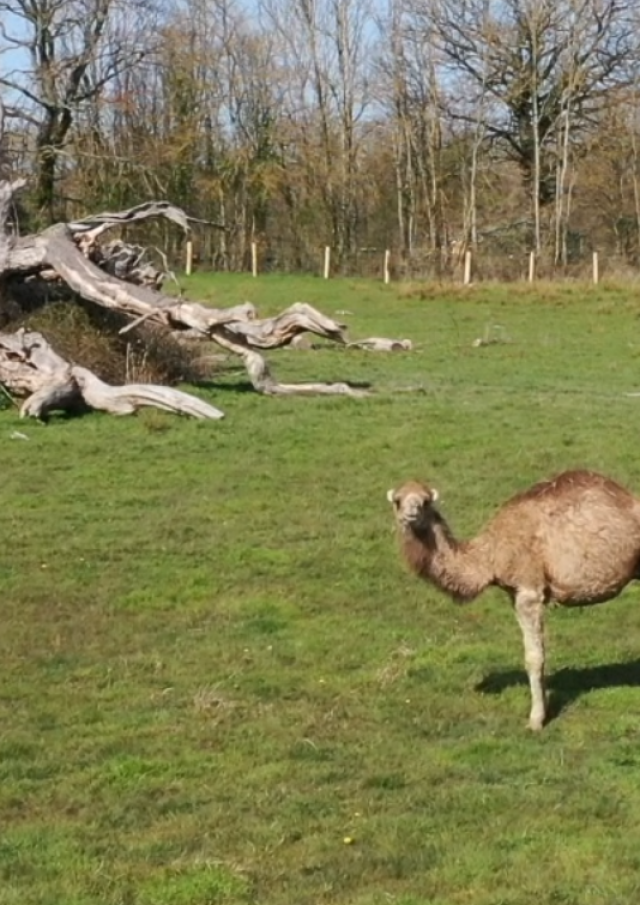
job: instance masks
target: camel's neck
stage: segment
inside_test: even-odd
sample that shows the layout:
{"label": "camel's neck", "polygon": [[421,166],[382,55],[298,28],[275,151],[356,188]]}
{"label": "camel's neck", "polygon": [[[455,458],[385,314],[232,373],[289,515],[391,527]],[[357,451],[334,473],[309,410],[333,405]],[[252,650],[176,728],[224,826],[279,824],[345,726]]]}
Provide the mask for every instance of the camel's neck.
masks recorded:
{"label": "camel's neck", "polygon": [[402,531],[403,551],[409,565],[419,576],[431,582],[457,600],[465,601],[475,599],[492,581],[493,576],[489,553],[481,537],[471,541],[460,542],[455,539],[443,518],[437,518],[426,529]]}

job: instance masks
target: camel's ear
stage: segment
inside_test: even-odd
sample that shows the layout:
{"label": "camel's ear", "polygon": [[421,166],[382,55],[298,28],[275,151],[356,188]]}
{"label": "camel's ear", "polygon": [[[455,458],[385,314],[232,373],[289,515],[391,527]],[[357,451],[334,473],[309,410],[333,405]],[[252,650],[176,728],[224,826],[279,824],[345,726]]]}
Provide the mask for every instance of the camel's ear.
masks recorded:
{"label": "camel's ear", "polygon": [[434,488],[431,488],[431,502],[434,503],[439,499],[439,495],[438,491]]}
{"label": "camel's ear", "polygon": [[393,503],[397,502],[396,491],[392,489],[391,489],[387,491],[387,498],[388,502]]}

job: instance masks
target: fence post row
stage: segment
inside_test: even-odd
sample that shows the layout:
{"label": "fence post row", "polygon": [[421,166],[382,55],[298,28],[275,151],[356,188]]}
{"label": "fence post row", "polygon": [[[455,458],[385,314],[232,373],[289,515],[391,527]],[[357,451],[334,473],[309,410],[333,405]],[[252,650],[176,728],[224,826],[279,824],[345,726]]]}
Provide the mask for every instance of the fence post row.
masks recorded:
{"label": "fence post row", "polygon": [[[463,285],[470,285],[472,274],[472,251],[468,249],[464,252],[463,271]],[[535,251],[530,251],[528,259],[528,282],[533,283],[536,278],[536,272],[537,256]],[[391,249],[385,249],[383,261],[383,280],[385,284],[390,283],[391,275],[390,271]],[[186,260],[185,269],[186,275],[191,275],[193,262],[193,241],[189,238],[186,243]],[[324,256],[323,275],[324,279],[329,279],[331,274],[331,247],[327,245],[324,249]],[[254,240],[251,244],[251,267],[253,276],[258,277],[258,245]],[[597,251],[593,251],[592,258],[592,278],[593,284],[599,284],[599,256]]]}

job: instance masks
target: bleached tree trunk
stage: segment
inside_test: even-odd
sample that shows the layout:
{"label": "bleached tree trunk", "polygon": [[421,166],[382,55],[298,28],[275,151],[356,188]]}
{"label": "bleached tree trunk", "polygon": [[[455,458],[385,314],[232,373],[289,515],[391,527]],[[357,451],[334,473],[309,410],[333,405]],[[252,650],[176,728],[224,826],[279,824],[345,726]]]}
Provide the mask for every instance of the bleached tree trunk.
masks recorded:
{"label": "bleached tree trunk", "polygon": [[[386,96],[396,138],[395,157],[398,220],[404,249],[410,251],[416,235],[426,233],[430,250],[441,250],[444,238],[441,101],[433,30],[422,31],[416,24],[417,8],[412,0],[392,0],[389,16],[380,23],[381,32],[390,34],[389,46],[382,60],[382,88]],[[421,6],[423,12],[434,6],[434,0],[429,0],[429,4]]]}
{"label": "bleached tree trunk", "polygon": [[410,258],[412,254],[416,203],[416,178],[413,157],[413,145],[409,90],[402,32],[402,0],[391,0],[389,17],[382,20],[379,27],[382,34],[389,33],[389,54],[383,61],[384,77],[389,91],[389,111],[392,122],[394,169],[395,170],[397,222],[401,253],[404,258]]}
{"label": "bleached tree trunk", "polygon": [[400,120],[402,114],[398,113],[398,121],[394,129],[394,164],[396,184],[396,205],[398,232],[400,239],[400,247],[403,257],[411,257],[413,243],[413,211],[415,202],[414,189],[414,178],[411,154],[411,141],[407,139],[407,133],[406,123]]}
{"label": "bleached tree trunk", "polygon": [[465,190],[464,195],[463,221],[464,225],[464,240],[470,247],[477,248],[478,240],[478,214],[477,193],[480,153],[486,132],[485,119],[486,85],[484,77],[480,87],[480,94],[475,105],[474,121],[471,139],[471,149],[469,157],[468,182],[462,184]]}
{"label": "bleached tree trunk", "polygon": [[571,110],[569,101],[560,122],[559,130],[557,176],[557,182],[555,208],[555,264],[567,265],[567,237],[570,207],[570,195],[571,187],[569,183]]}
{"label": "bleached tree trunk", "polygon": [[537,9],[535,3],[528,24],[531,43],[531,64],[530,68],[532,113],[533,167],[531,193],[532,209],[534,225],[534,246],[537,255],[542,251],[540,193],[541,189],[541,146],[540,123],[540,87],[538,81],[538,72],[540,63],[539,54],[539,32],[537,20]]}
{"label": "bleached tree trunk", "polygon": [[640,163],[640,158],[638,136],[638,130],[640,126],[640,80],[636,72],[631,95],[631,105],[629,130],[631,153],[631,178],[633,190],[635,225],[635,247],[636,255],[640,257],[640,177],[639,173]]}
{"label": "bleached tree trunk", "polygon": [[431,182],[431,195],[434,214],[431,236],[431,247],[434,252],[441,251],[443,243],[444,223],[442,183],[443,183],[442,162],[443,133],[441,119],[442,101],[438,76],[435,63],[435,40],[432,34],[430,41],[429,66],[429,92],[430,128],[429,135]]}
{"label": "bleached tree trunk", "polygon": [[262,0],[262,5],[282,43],[284,56],[292,82],[287,92],[290,103],[289,119],[307,184],[314,184],[319,190],[330,236],[328,244],[335,248],[338,258],[355,249],[359,191],[362,185],[360,171],[362,124],[370,102],[368,71],[370,56],[367,52],[368,44],[369,0]]}

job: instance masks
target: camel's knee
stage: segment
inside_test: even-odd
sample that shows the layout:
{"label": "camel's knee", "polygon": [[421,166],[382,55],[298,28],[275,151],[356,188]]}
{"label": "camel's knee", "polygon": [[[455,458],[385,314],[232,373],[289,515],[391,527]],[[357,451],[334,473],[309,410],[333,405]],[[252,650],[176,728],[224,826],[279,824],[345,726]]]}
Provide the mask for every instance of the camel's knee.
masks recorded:
{"label": "camel's knee", "polygon": [[537,651],[535,652],[527,652],[525,655],[525,667],[528,674],[532,674],[536,676],[541,676],[544,672],[545,663],[543,651]]}

